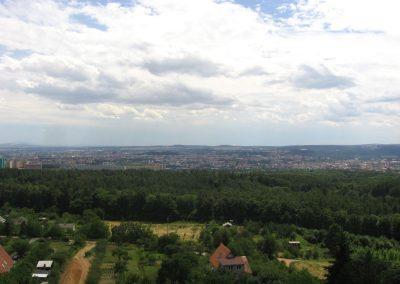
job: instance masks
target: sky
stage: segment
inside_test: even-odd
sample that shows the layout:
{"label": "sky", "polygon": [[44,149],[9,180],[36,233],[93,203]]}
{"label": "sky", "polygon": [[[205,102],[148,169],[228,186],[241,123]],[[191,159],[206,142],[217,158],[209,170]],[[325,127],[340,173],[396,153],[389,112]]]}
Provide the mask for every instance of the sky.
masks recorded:
{"label": "sky", "polygon": [[44,145],[165,145],[181,144],[212,145],[268,145],[400,143],[400,1],[396,0],[184,0],[67,1],[63,0],[0,0],[0,143],[22,143]]}

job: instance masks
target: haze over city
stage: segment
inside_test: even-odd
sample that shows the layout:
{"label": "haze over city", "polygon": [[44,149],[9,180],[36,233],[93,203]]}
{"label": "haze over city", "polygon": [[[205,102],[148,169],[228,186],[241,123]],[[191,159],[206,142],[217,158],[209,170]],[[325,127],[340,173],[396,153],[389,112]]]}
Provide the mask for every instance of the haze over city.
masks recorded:
{"label": "haze over city", "polygon": [[27,143],[41,145],[167,145],[180,144],[213,145],[271,145],[400,143],[400,137],[400,33],[399,2],[392,0],[374,1],[351,0],[292,1],[288,0],[256,1],[166,0],[114,1],[3,1],[0,6],[0,143]]}

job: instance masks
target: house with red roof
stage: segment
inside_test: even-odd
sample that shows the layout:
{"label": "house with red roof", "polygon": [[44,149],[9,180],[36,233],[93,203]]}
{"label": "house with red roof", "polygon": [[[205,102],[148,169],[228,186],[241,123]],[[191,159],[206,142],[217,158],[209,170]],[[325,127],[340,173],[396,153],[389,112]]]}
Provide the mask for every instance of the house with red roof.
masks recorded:
{"label": "house with red roof", "polygon": [[218,269],[231,271],[238,272],[252,273],[249,263],[246,256],[234,256],[231,251],[228,247],[221,243],[219,246],[210,257],[210,262],[214,270]]}
{"label": "house with red roof", "polygon": [[0,244],[0,274],[6,273],[10,271],[13,266],[14,263],[11,257],[10,256]]}

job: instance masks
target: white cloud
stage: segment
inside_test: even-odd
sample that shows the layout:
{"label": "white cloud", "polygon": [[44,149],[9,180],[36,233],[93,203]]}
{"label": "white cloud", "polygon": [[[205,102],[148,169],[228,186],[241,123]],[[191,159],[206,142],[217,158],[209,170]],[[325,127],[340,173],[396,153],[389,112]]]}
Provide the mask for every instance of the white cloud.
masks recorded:
{"label": "white cloud", "polygon": [[[300,0],[279,9],[292,12],[290,18],[276,18],[259,10],[252,10],[229,1],[195,0],[142,0],[131,6],[121,6],[116,3],[104,5],[91,5],[85,2],[40,0],[36,1],[18,0],[0,3],[0,45],[8,50],[0,55],[0,115],[3,124],[14,120],[20,123],[57,123],[65,125],[79,125],[98,124],[115,127],[115,120],[135,122],[153,120],[173,124],[179,121],[185,123],[189,134],[193,125],[214,125],[222,128],[233,121],[239,121],[247,127],[260,124],[268,128],[286,124],[299,126],[333,124],[337,127],[360,124],[373,126],[380,121],[393,129],[390,137],[400,136],[399,129],[400,59],[400,19],[396,14],[400,4],[394,0],[373,1],[369,0]],[[22,57],[12,56],[15,50],[26,51]],[[23,107],[25,115],[14,111]],[[75,15],[86,15],[77,19]],[[159,131],[155,128],[148,131]]]}

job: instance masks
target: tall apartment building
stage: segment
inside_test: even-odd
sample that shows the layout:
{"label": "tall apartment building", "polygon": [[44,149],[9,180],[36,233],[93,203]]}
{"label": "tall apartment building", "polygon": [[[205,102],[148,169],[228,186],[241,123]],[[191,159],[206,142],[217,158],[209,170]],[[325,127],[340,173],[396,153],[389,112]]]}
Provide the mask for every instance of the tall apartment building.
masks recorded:
{"label": "tall apartment building", "polygon": [[6,167],[6,162],[5,158],[1,157],[0,158],[0,169],[2,169]]}

